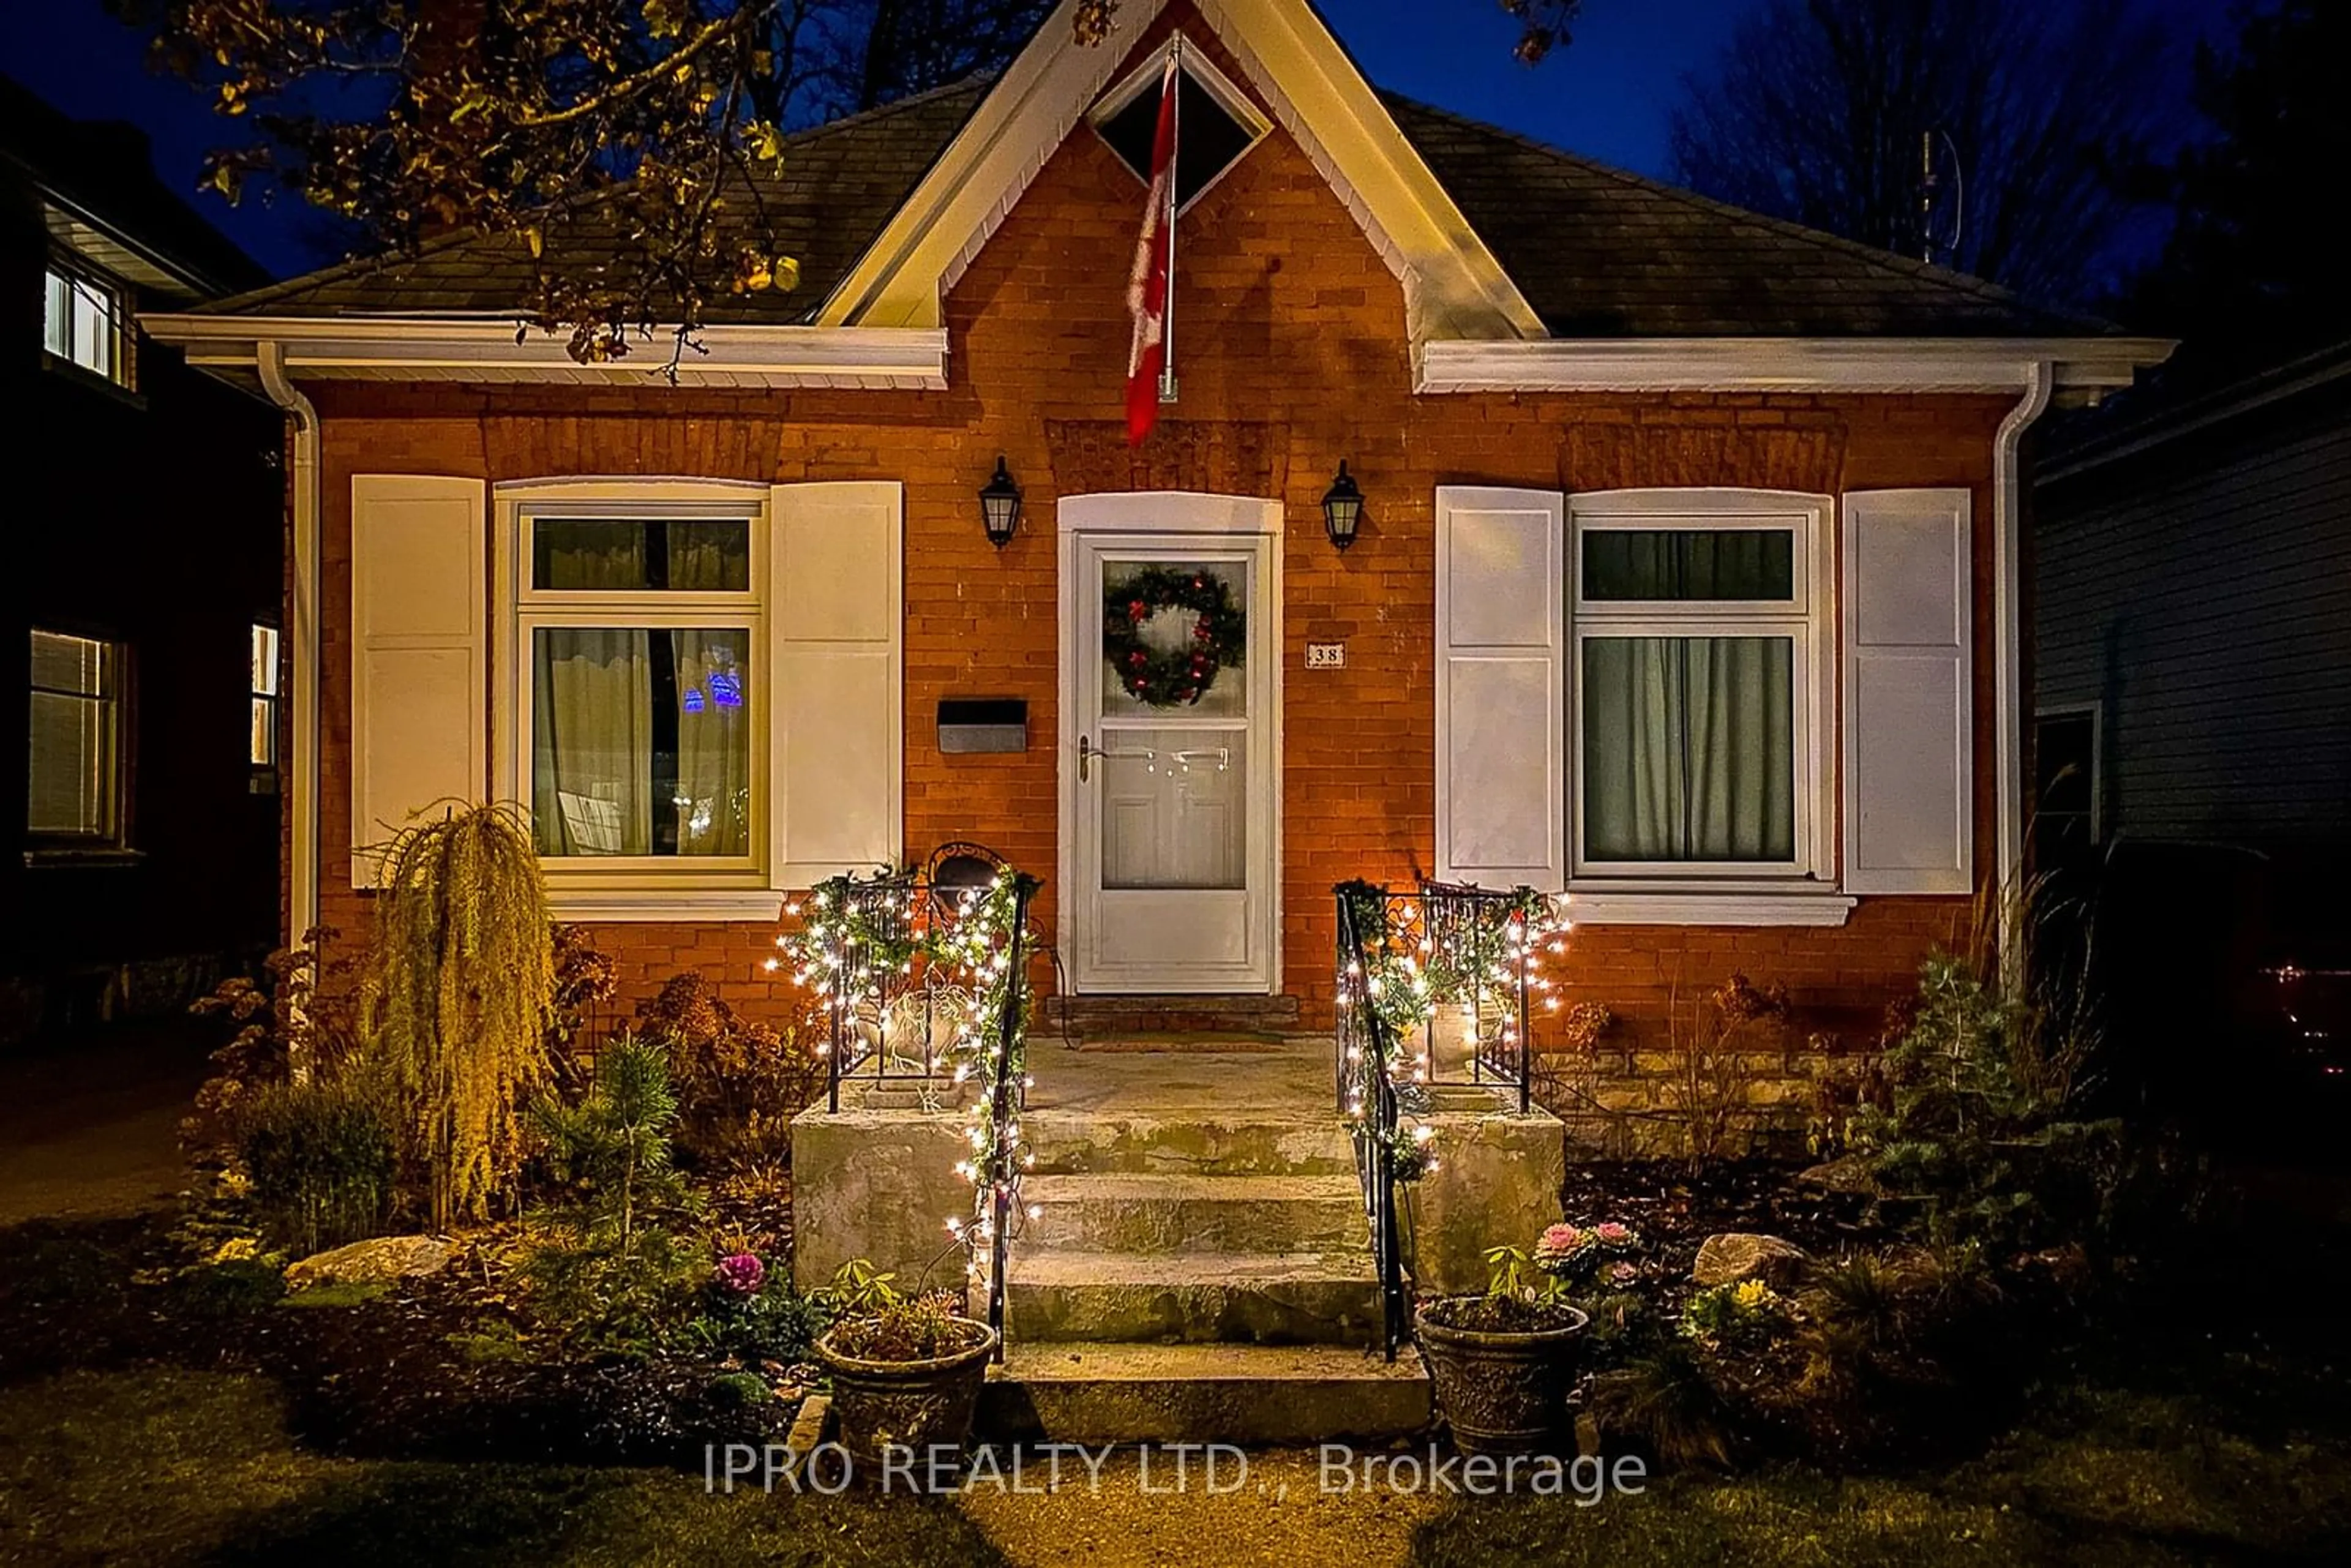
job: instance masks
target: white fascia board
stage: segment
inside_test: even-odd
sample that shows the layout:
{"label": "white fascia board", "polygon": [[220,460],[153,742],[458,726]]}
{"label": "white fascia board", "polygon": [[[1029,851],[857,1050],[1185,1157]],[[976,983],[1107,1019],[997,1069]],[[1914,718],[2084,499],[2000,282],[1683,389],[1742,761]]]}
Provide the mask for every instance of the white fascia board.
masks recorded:
{"label": "white fascia board", "polygon": [[[286,375],[300,380],[566,383],[611,386],[662,384],[672,345],[663,332],[634,345],[627,359],[602,364],[580,364],[569,357],[563,340],[533,330],[517,342],[513,320],[421,318],[304,319],[148,313],[140,323],[152,337],[183,350],[192,366],[221,372],[251,369],[260,343],[279,345]],[[944,329],[716,325],[698,333],[701,351],[689,350],[678,359],[676,383],[688,386],[945,390],[948,342]]]}
{"label": "white fascia board", "polygon": [[1584,392],[1713,391],[1857,392],[2014,392],[2026,384],[2035,365],[2053,365],[2058,388],[2101,392],[2127,386],[2137,371],[2162,363],[2177,345],[2171,340],[2099,337],[2042,339],[1656,339],[1427,342],[1419,349],[1416,391],[1424,393],[1541,391]]}

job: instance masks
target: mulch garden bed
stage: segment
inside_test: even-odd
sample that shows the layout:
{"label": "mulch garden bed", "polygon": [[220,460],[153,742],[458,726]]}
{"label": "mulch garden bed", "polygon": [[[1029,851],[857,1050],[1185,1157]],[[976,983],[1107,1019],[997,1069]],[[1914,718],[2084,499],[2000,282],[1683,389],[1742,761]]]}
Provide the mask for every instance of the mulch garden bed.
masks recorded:
{"label": "mulch garden bed", "polygon": [[0,1233],[0,1384],[24,1381],[68,1368],[165,1366],[262,1374],[281,1385],[295,1431],[318,1450],[351,1456],[650,1463],[700,1468],[705,1443],[780,1441],[799,1406],[796,1369],[756,1369],[793,1396],[748,1400],[711,1358],[659,1351],[635,1359],[561,1360],[517,1331],[522,1321],[469,1244],[437,1275],[394,1282],[380,1294],[345,1305],[227,1299],[159,1275],[176,1260],[164,1216],[99,1222],[40,1221]]}

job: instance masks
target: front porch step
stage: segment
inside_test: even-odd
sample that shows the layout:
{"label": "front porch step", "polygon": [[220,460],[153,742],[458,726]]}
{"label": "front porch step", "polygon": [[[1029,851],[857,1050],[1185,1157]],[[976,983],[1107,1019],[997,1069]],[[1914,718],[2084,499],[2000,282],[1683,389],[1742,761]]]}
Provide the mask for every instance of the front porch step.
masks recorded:
{"label": "front porch step", "polygon": [[1299,998],[1293,996],[1190,994],[1137,994],[1134,995],[1053,996],[1042,999],[1040,1033],[1066,1032],[1088,1043],[1134,1036],[1255,1036],[1277,1038],[1296,1032],[1301,1014]]}
{"label": "front porch step", "polygon": [[1192,1252],[1158,1256],[1090,1250],[1027,1251],[1015,1248],[1006,1276],[1007,1335],[1010,1343],[1059,1341],[1155,1343],[1367,1344],[1380,1320],[1378,1286],[1367,1249],[1272,1253]]}
{"label": "front porch step", "polygon": [[1366,1230],[1360,1185],[1353,1174],[1310,1176],[1209,1176],[1151,1174],[1093,1174],[1031,1176],[1023,1184],[1023,1199],[1040,1209],[1019,1238],[1019,1247],[1038,1251],[1071,1249],[1159,1254],[1187,1252],[1298,1252],[1338,1249],[1362,1241]]}
{"label": "front porch step", "polygon": [[[1231,1176],[1332,1176],[1353,1173],[1356,1162],[1348,1133],[1335,1113],[1264,1114],[1203,1104],[1199,1109],[1128,1113],[1101,1110],[1032,1108],[1022,1119],[1021,1131],[1039,1176],[1113,1173]],[[1245,1104],[1249,1091],[1246,1082],[1236,1082],[1228,1092]]]}
{"label": "front porch step", "polygon": [[1132,1442],[1217,1441],[1250,1445],[1300,1445],[1330,1440],[1377,1440],[1409,1435],[1427,1427],[1432,1410],[1428,1376],[1416,1352],[1406,1347],[1394,1364],[1361,1349],[1340,1346],[1178,1345],[1024,1343],[1015,1341],[982,1394],[980,1430],[991,1439],[1012,1441]]}

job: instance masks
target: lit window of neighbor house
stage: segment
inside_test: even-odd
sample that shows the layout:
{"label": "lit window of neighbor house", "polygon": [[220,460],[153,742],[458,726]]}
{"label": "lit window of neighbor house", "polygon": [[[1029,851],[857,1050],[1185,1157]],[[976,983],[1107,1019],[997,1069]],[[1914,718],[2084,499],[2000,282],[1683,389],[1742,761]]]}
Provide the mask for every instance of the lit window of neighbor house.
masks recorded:
{"label": "lit window of neighbor house", "polygon": [[126,333],[130,311],[126,292],[119,286],[89,273],[51,263],[46,276],[45,348],[53,359],[126,387],[131,384]]}
{"label": "lit window of neighbor house", "polygon": [[249,752],[253,793],[266,794],[276,790],[278,757],[280,685],[279,631],[274,626],[256,622],[250,627],[250,722]]}
{"label": "lit window of neighbor house", "polygon": [[117,643],[37,629],[31,632],[28,756],[27,833],[34,849],[85,849],[119,847],[122,841],[121,649]]}

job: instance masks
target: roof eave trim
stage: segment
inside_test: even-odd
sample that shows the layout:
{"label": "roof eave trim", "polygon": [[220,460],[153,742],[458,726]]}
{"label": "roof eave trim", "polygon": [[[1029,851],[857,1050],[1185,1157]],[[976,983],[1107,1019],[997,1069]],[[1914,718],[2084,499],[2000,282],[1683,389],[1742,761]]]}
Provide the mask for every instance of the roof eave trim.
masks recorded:
{"label": "roof eave trim", "polygon": [[[668,347],[658,335],[619,361],[584,365],[570,359],[562,340],[533,331],[519,340],[511,319],[456,320],[428,318],[308,319],[153,313],[141,316],[141,324],[152,338],[183,350],[193,367],[225,374],[250,370],[262,342],[281,347],[286,375],[294,380],[350,380],[617,385],[662,384]],[[948,345],[944,329],[835,329],[803,326],[713,325],[698,333],[699,351],[685,351],[676,366],[676,384],[686,386],[946,390]]]}
{"label": "roof eave trim", "polygon": [[2100,393],[2129,386],[2137,371],[2161,364],[2178,345],[2170,340],[2124,337],[1948,339],[1885,337],[1865,339],[1756,338],[1432,341],[1419,348],[1416,390],[1420,392],[1717,391],[1721,392],[2010,392],[2023,386],[2035,364],[2052,364],[2058,389]]}

